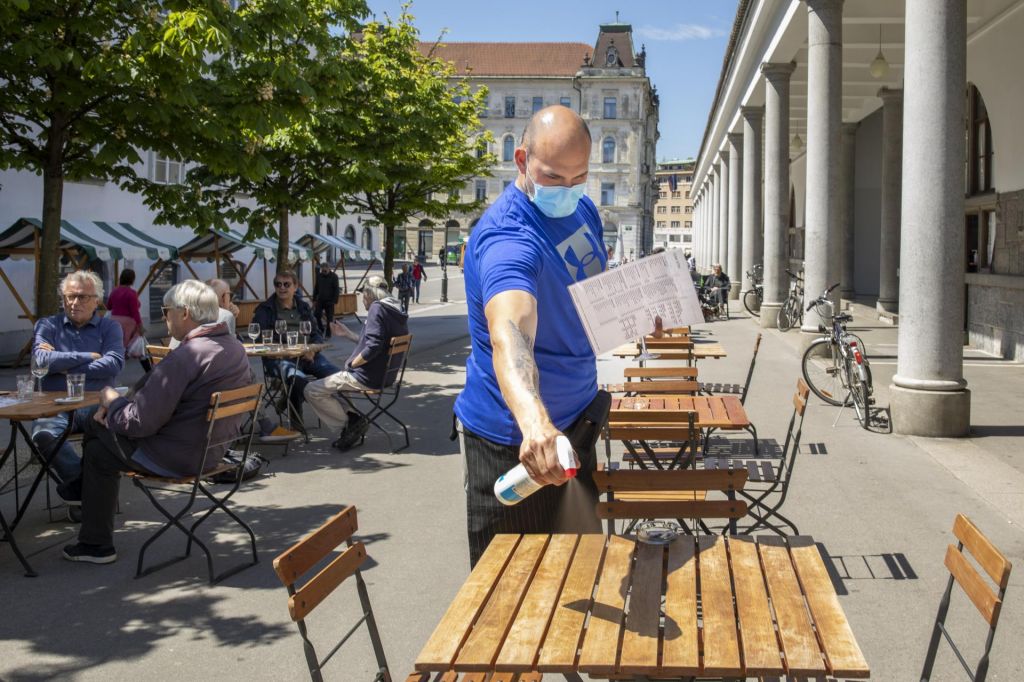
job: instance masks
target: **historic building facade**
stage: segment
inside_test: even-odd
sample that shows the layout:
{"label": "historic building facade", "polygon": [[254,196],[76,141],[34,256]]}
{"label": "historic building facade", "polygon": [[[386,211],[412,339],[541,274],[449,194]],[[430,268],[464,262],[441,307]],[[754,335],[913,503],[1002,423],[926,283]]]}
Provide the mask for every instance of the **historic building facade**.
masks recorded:
{"label": "historic building facade", "polygon": [[[838,281],[840,297],[874,303],[880,317],[899,326],[897,371],[890,389],[893,428],[900,433],[935,436],[965,436],[970,426],[970,395],[963,377],[963,342],[1010,359],[1024,358],[1024,132],[1024,92],[1018,75],[1004,65],[1024,63],[1024,4],[1018,0],[896,0],[741,0],[694,174],[697,261],[702,269],[721,261],[731,274],[764,263],[764,304],[760,321],[769,327],[787,290],[786,268],[804,265],[807,295],[816,295]],[[803,331],[808,338],[817,333],[818,317],[806,315]]]}
{"label": "historic building facade", "polygon": [[396,253],[407,256],[420,255],[436,258],[443,244],[453,245],[468,237],[482,213],[518,175],[512,155],[529,117],[542,107],[561,104],[579,112],[589,125],[593,141],[587,193],[600,208],[606,245],[614,249],[620,238],[624,257],[635,258],[653,249],[654,176],[658,118],[658,99],[644,68],[645,52],[634,50],[631,25],[621,23],[601,24],[596,43],[475,43],[421,44],[421,48],[455,64],[460,77],[468,77],[473,85],[488,88],[489,97],[482,123],[495,139],[488,150],[498,158],[490,177],[470,179],[463,188],[463,200],[482,199],[484,208],[469,215],[455,215],[443,224],[425,220],[406,226],[403,242],[396,238]]}
{"label": "historic building facade", "polygon": [[654,247],[677,248],[692,253],[694,228],[693,199],[691,195],[694,165],[693,159],[663,161],[657,164],[656,176],[657,190],[654,213]]}

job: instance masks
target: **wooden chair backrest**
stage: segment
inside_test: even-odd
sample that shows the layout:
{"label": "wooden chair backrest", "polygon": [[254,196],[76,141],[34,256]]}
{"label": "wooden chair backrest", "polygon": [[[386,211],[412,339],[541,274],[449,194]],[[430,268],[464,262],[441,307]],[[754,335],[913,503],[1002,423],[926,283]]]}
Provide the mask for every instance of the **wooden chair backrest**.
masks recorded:
{"label": "wooden chair backrest", "polygon": [[158,364],[163,358],[173,350],[167,346],[147,345],[146,348],[147,353],[150,357],[152,365]]}
{"label": "wooden chair backrest", "polygon": [[679,337],[663,337],[661,338],[650,338],[646,339],[646,344],[649,349],[657,348],[681,350],[688,350],[692,349],[694,345],[693,341],[687,338]]}
{"label": "wooden chair backrest", "polygon": [[661,499],[645,501],[633,501],[615,500],[615,492],[711,491],[733,493],[742,490],[750,473],[745,469],[703,470],[681,469],[668,470],[620,469],[608,469],[600,465],[592,476],[599,491],[609,493],[609,500],[597,503],[597,515],[603,519],[672,518],[743,518],[748,512],[746,501],[732,499],[716,500],[675,500]]}
{"label": "wooden chair backrest", "polygon": [[223,419],[241,414],[254,412],[258,407],[263,388],[263,384],[251,384],[240,388],[217,392],[212,394],[210,400],[210,408],[207,412],[207,421],[211,423]]}
{"label": "wooden chair backrest", "polygon": [[[358,528],[355,506],[347,506],[318,528],[274,559],[273,567],[282,584],[289,589],[289,612],[293,621],[300,621],[310,613],[343,582],[357,571],[368,557],[363,542],[351,543],[351,537]],[[296,590],[295,585],[303,575],[338,548],[343,543],[349,544],[344,550],[321,570]]]}
{"label": "wooden chair backrest", "polygon": [[657,395],[668,394],[695,395],[700,391],[700,386],[698,382],[694,380],[663,380],[659,381],[628,382],[622,386],[631,393],[642,395]]}
{"label": "wooden chair backrest", "polygon": [[[954,522],[953,533],[959,542],[958,546],[948,545],[944,563],[954,579],[961,587],[989,625],[994,628],[998,621],[1002,604],[1001,595],[1006,588],[1012,565],[998,548],[963,514],[957,514]],[[998,587],[998,593],[987,583],[964,555],[964,548]]]}
{"label": "wooden chair backrest", "polygon": [[802,417],[804,414],[806,409],[809,393],[809,388],[806,383],[802,378],[798,378],[797,383],[797,390],[793,398],[793,403],[797,414]]}
{"label": "wooden chair backrest", "polygon": [[407,356],[411,346],[412,334],[392,337],[389,345],[387,366],[383,383],[382,388],[388,387],[394,384],[403,374]]}
{"label": "wooden chair backrest", "polygon": [[698,370],[696,367],[627,367],[624,371],[624,377],[628,379],[696,379]]}

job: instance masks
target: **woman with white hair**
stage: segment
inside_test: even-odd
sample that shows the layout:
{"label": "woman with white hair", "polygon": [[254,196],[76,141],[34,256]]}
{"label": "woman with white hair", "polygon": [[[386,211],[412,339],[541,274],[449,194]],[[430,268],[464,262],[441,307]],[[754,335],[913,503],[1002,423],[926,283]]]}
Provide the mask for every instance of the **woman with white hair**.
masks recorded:
{"label": "woman with white hair", "polygon": [[[194,279],[178,284],[165,294],[163,312],[171,336],[181,343],[145,376],[129,398],[108,387],[101,392],[101,405],[94,420],[105,427],[87,430],[83,446],[82,524],[77,543],[63,548],[67,560],[94,563],[109,563],[116,560],[113,531],[120,471],[136,470],[173,478],[195,475],[202,459],[207,428],[206,417],[212,393],[244,387],[250,383],[250,366],[243,347],[218,318],[218,297],[211,287]],[[239,431],[244,415],[217,421],[210,442],[225,443]],[[226,446],[210,452],[205,464],[207,470],[219,465]]]}

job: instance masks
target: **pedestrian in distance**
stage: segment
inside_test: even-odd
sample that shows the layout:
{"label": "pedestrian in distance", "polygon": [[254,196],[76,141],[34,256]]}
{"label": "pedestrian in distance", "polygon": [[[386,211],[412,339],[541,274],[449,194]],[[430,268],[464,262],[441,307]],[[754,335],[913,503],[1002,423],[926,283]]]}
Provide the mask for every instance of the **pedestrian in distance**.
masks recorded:
{"label": "pedestrian in distance", "polygon": [[409,303],[413,294],[414,286],[414,282],[407,265],[402,265],[401,272],[395,277],[395,286],[397,290],[402,312],[408,313]]}
{"label": "pedestrian in distance", "polygon": [[417,260],[413,265],[411,272],[414,288],[414,299],[417,304],[420,302],[420,291],[422,281],[426,281],[428,278],[422,264]]}
{"label": "pedestrian in distance", "polygon": [[326,337],[330,339],[331,333],[330,325],[333,320],[335,308],[340,295],[340,289],[339,278],[329,263],[325,259],[320,265],[314,284],[313,296],[314,302],[314,314],[318,325]]}

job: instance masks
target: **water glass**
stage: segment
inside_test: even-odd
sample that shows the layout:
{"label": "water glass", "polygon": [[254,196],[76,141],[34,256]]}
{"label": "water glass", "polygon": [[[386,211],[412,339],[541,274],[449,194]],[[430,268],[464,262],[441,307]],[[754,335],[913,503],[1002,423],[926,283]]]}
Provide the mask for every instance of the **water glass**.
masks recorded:
{"label": "water glass", "polygon": [[294,348],[298,346],[298,340],[299,332],[286,332],[287,340],[287,344],[289,348]]}
{"label": "water glass", "polygon": [[273,342],[273,331],[269,330],[265,330],[261,332],[262,336],[262,342],[264,346],[270,346]]}
{"label": "water glass", "polygon": [[26,375],[17,375],[17,396],[19,400],[27,400],[31,398],[34,390],[34,379],[32,375],[24,374]]}
{"label": "water glass", "polygon": [[67,398],[70,400],[80,400],[84,399],[85,385],[85,379],[86,377],[84,373],[72,373],[67,375]]}

